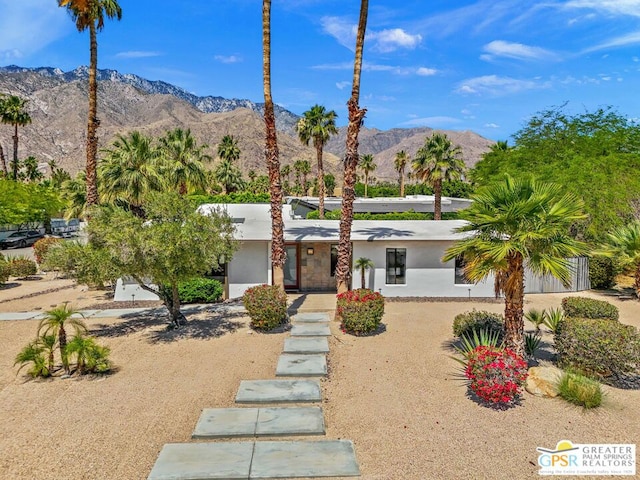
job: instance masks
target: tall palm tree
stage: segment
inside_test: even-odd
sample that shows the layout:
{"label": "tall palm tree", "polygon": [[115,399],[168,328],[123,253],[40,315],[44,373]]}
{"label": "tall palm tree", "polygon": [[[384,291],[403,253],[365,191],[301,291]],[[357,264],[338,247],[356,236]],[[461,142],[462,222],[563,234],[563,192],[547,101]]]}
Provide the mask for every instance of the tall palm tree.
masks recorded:
{"label": "tall palm tree", "polygon": [[97,130],[100,122],[97,116],[97,32],[104,28],[105,16],[110,19],[117,18],[119,21],[122,17],[122,9],[116,0],[58,0],[59,6],[67,8],[79,32],[89,29],[90,47],[90,58],[88,88],[88,100],[89,106],[88,111],[86,177],[87,183],[87,202],[89,206],[97,204],[99,200],[97,182],[97,159],[98,141]]}
{"label": "tall palm tree", "polygon": [[504,140],[499,140],[494,144],[489,148],[491,148],[490,152],[500,152],[507,151],[509,150],[508,141]]}
{"label": "tall palm tree", "polygon": [[443,261],[450,261],[461,256],[465,263],[465,276],[475,283],[494,275],[496,295],[503,293],[505,298],[505,339],[507,346],[520,355],[524,355],[523,335],[524,271],[526,265],[535,275],[551,275],[559,279],[567,287],[571,281],[569,258],[586,254],[586,245],[569,236],[569,228],[573,222],[585,218],[582,200],[571,194],[563,194],[561,186],[528,179],[514,179],[507,177],[504,182],[492,185],[474,195],[472,206],[460,212],[460,217],[468,222],[456,231],[469,233],[467,237],[457,242],[444,253]]}
{"label": "tall palm tree", "polygon": [[434,203],[434,220],[441,220],[441,212],[442,182],[461,179],[465,171],[465,165],[462,159],[460,158],[461,150],[459,146],[454,146],[446,134],[438,133],[434,133],[432,136],[426,139],[424,145],[418,150],[414,159],[412,165],[417,177],[422,181],[433,187],[435,200]]}
{"label": "tall palm tree", "polygon": [[374,158],[372,154],[364,154],[360,156],[359,166],[364,174],[364,186],[365,188],[364,195],[366,199],[368,196],[368,192],[369,174],[376,170],[377,166],[374,161]]}
{"label": "tall palm tree", "polygon": [[159,153],[163,176],[170,187],[175,189],[183,196],[187,194],[189,188],[204,189],[206,185],[206,180],[204,163],[212,159],[205,151],[209,146],[205,144],[198,145],[196,140],[192,135],[190,129],[184,130],[180,128],[176,128],[159,139]]}
{"label": "tall palm tree", "polygon": [[284,267],[286,256],[284,241],[284,224],[282,216],[282,207],[283,197],[280,176],[280,167],[273,99],[271,89],[271,0],[263,0],[262,22],[263,32],[263,86],[265,103],[264,112],[266,132],[265,139],[265,154],[269,178],[272,228],[272,244],[271,248],[273,284],[284,290]]}
{"label": "tall palm tree", "polygon": [[0,99],[0,121],[4,124],[10,125],[14,127],[14,133],[12,137],[13,141],[13,157],[12,166],[13,174],[12,176],[14,180],[18,179],[19,162],[18,157],[18,144],[19,140],[18,133],[18,127],[24,126],[31,123],[32,120],[29,114],[25,109],[28,100],[12,95],[4,98]]}
{"label": "tall palm tree", "polygon": [[55,335],[57,338],[63,365],[66,373],[69,373],[69,364],[66,350],[67,342],[67,336],[66,327],[70,327],[74,329],[78,335],[87,331],[87,327],[81,319],[73,318],[74,314],[82,315],[65,303],[53,309],[46,311],[44,318],[40,321],[38,329],[38,336]]}
{"label": "tall palm tree", "polygon": [[405,194],[404,173],[406,165],[409,160],[408,154],[404,150],[400,150],[396,155],[394,161],[394,166],[399,175],[399,189],[400,191],[399,196],[404,198]]}
{"label": "tall palm tree", "polygon": [[143,219],[145,215],[143,205],[144,198],[150,191],[161,191],[163,182],[158,169],[158,151],[153,147],[151,138],[144,135],[137,131],[133,131],[126,136],[119,134],[113,142],[111,148],[104,150],[105,157],[99,168],[99,176],[101,188],[105,200],[112,202],[125,202],[134,214]]}
{"label": "tall palm tree", "polygon": [[640,221],[636,220],[624,226],[616,228],[612,232],[608,233],[604,243],[595,253],[612,258],[615,258],[623,268],[634,268],[635,281],[634,286],[639,301],[640,299]]}
{"label": "tall palm tree", "polygon": [[319,202],[319,218],[324,220],[324,203],[325,191],[323,161],[323,149],[330,136],[338,133],[335,121],[337,115],[335,111],[326,111],[326,107],[316,104],[309,110],[304,112],[302,117],[296,125],[299,138],[303,144],[308,145],[311,141],[316,149],[317,165],[317,179]]}
{"label": "tall palm tree", "polygon": [[213,170],[213,175],[216,182],[221,185],[224,194],[232,193],[243,188],[244,186],[244,182],[242,176],[242,172],[235,166],[231,160],[225,159]]}
{"label": "tall palm tree", "polygon": [[38,167],[38,162],[36,158],[31,155],[22,161],[22,166],[24,167],[24,171],[22,175],[26,181],[31,182],[35,182],[40,180],[44,178],[44,176]]}
{"label": "tall palm tree", "polygon": [[224,135],[217,147],[217,154],[222,161],[227,160],[233,163],[238,160],[239,160],[241,152],[238,144],[238,140],[234,136],[230,135]]}
{"label": "tall palm tree", "polygon": [[77,218],[86,218],[87,214],[86,191],[87,193],[86,184],[85,172],[81,171],[73,178],[68,179],[62,182],[60,190],[60,197],[64,205],[64,213],[66,219]]}
{"label": "tall palm tree", "polygon": [[307,160],[300,160],[299,167],[302,178],[302,185],[303,195],[307,196],[308,192],[308,187],[309,187],[307,179],[309,174],[311,171],[311,163]]}
{"label": "tall palm tree", "polygon": [[361,288],[364,289],[366,284],[365,279],[365,274],[366,270],[373,268],[375,266],[372,260],[365,257],[361,257],[356,260],[354,267],[361,272]]}
{"label": "tall palm tree", "polygon": [[352,88],[351,96],[348,102],[349,121],[346,139],[346,152],[344,162],[344,172],[342,206],[342,213],[340,223],[340,236],[338,250],[338,259],[335,274],[338,294],[346,292],[349,288],[351,277],[351,259],[352,255],[351,230],[353,219],[353,204],[355,197],[356,170],[359,158],[358,151],[358,135],[366,113],[366,109],[360,109],[359,104],[360,84],[364,44],[368,11],[368,0],[361,0],[360,12],[356,38],[356,42]]}

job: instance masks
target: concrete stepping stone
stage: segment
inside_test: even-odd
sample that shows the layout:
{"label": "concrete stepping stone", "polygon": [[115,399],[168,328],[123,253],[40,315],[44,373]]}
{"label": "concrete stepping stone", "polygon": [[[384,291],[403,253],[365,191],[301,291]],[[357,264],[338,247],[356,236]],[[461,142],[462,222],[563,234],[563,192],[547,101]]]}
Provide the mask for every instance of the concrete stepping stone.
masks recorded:
{"label": "concrete stepping stone", "polygon": [[329,348],[328,341],[326,337],[291,337],[285,339],[283,353],[302,354],[329,353]]}
{"label": "concrete stepping stone", "polygon": [[230,408],[204,409],[197,424],[192,437],[197,439],[251,436],[264,436],[313,435],[321,435],[325,433],[323,413],[320,407],[276,407],[274,408]]}
{"label": "concrete stepping stone", "polygon": [[354,451],[353,442],[346,440],[325,440],[321,441],[270,441],[256,442],[249,479],[295,478],[302,477],[309,478],[359,476],[360,474]]}
{"label": "concrete stepping stone", "polygon": [[301,323],[299,324],[293,324],[290,333],[291,337],[302,336],[331,336],[329,324],[319,323],[321,324],[305,323]]}
{"label": "concrete stepping stone", "polygon": [[276,377],[289,376],[303,377],[310,376],[327,376],[327,371],[326,356],[323,354],[281,354],[278,360],[276,371]]}
{"label": "concrete stepping stone", "polygon": [[329,313],[325,312],[307,312],[303,313],[299,313],[293,316],[293,321],[296,323],[316,323],[329,322],[330,318]]}
{"label": "concrete stepping stone", "polygon": [[236,403],[266,403],[287,402],[292,403],[313,402],[317,402],[321,401],[321,394],[320,385],[317,380],[302,380],[282,379],[278,380],[242,380],[236,398]]}

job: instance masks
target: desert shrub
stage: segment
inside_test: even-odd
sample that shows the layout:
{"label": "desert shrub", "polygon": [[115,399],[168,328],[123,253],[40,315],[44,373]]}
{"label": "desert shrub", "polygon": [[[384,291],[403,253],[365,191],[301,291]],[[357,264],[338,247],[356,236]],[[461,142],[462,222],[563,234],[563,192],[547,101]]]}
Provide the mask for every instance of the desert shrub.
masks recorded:
{"label": "desert shrub", "polygon": [[221,300],[224,290],[222,285],[218,280],[203,278],[196,278],[180,284],[178,288],[181,303],[187,304],[190,303],[215,303]]}
{"label": "desert shrub", "polygon": [[33,275],[37,274],[37,264],[32,259],[22,256],[11,258],[10,263],[11,275],[20,278],[26,278]]}
{"label": "desert shrub", "polygon": [[600,406],[602,402],[603,393],[600,383],[592,379],[576,373],[565,372],[562,376],[558,384],[558,388],[559,394],[562,398],[571,403],[586,408],[594,408]]}
{"label": "desert shrub", "polygon": [[507,405],[513,403],[518,399],[527,376],[527,363],[514,352],[508,349],[503,349],[487,346],[478,346],[469,356],[465,373],[466,378],[470,381],[470,388],[481,399],[489,403]]}
{"label": "desert shrub", "polygon": [[11,265],[6,261],[2,255],[0,255],[0,285],[2,285],[8,280],[10,275],[11,275]]}
{"label": "desert shrub", "polygon": [[473,309],[473,310],[456,315],[453,324],[453,332],[456,337],[461,337],[464,335],[473,336],[473,331],[488,330],[499,333],[501,342],[504,334],[504,320],[502,315],[484,311],[480,311]]}
{"label": "desert shrub", "polygon": [[635,327],[606,319],[567,318],[560,323],[560,327],[554,336],[555,348],[558,354],[558,363],[563,368],[569,368],[575,371],[594,378],[613,383],[624,375],[637,373],[640,366],[640,335]]}
{"label": "desert shrub", "polygon": [[566,317],[582,318],[618,320],[619,316],[618,308],[608,302],[584,297],[565,297],[562,301],[562,307]]}
{"label": "desert shrub", "polygon": [[50,247],[55,244],[62,242],[62,240],[58,238],[54,237],[46,237],[38,240],[33,244],[34,255],[38,264],[42,264]]}
{"label": "desert shrub", "polygon": [[251,319],[251,327],[262,330],[270,330],[275,328],[287,321],[287,298],[285,292],[276,285],[268,285],[264,284],[247,289],[242,297],[243,303]]}
{"label": "desert shrub", "polygon": [[554,333],[558,330],[560,323],[564,320],[565,316],[561,308],[552,308],[551,309],[543,311],[543,322],[546,327],[553,333]]}
{"label": "desert shrub", "polygon": [[380,293],[367,289],[358,289],[345,292],[337,296],[337,304],[336,313],[338,317],[342,319],[342,326],[343,330],[351,334],[360,335],[376,331],[380,324],[384,311],[384,298]]}
{"label": "desert shrub", "polygon": [[616,269],[613,261],[611,258],[603,257],[593,257],[589,259],[589,276],[591,288],[596,289],[607,289],[612,288],[615,284]]}
{"label": "desert shrub", "polygon": [[79,283],[102,289],[105,283],[113,284],[120,275],[107,251],[103,249],[93,247],[89,244],[84,245],[78,242],[67,242],[51,245],[44,259],[43,269],[58,271],[74,279]]}

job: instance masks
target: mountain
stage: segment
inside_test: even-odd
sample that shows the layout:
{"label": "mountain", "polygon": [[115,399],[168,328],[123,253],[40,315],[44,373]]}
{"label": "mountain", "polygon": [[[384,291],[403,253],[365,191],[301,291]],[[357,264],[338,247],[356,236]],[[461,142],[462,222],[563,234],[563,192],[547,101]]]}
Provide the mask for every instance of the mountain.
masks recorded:
{"label": "mountain", "polygon": [[[122,74],[113,70],[98,70],[99,90],[100,148],[106,148],[115,135],[136,129],[157,137],[174,128],[190,128],[198,140],[211,146],[210,154],[215,158],[215,147],[223,135],[230,134],[238,138],[241,151],[240,167],[245,173],[252,169],[260,173],[265,173],[263,153],[264,138],[263,104],[241,99],[228,99],[213,96],[199,97],[183,89],[162,81],[151,81],[133,74]],[[83,66],[67,72],[51,67],[31,68],[9,66],[0,68],[0,92],[19,95],[29,100],[28,107],[33,123],[20,129],[20,157],[32,155],[44,162],[55,159],[60,166],[74,172],[84,168],[85,150],[88,68]],[[393,160],[397,152],[403,148],[412,157],[433,129],[421,128],[382,130],[363,128],[360,134],[360,153],[373,153],[378,167],[374,175],[380,180],[395,181],[397,175],[393,168]],[[306,159],[315,165],[315,152],[313,148],[303,146],[296,137],[295,125],[300,117],[276,105],[276,123],[279,130],[278,139],[282,165],[291,164],[298,159]],[[494,143],[472,132],[444,131],[462,148],[466,164],[472,166]],[[326,169],[340,178],[340,160],[345,154],[346,127],[341,127],[325,148]],[[11,127],[0,126],[0,139],[7,154],[11,155]]]}

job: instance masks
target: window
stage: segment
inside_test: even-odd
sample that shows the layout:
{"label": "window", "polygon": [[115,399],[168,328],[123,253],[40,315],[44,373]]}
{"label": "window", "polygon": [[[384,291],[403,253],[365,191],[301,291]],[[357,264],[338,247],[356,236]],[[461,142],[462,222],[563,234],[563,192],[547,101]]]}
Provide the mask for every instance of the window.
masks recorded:
{"label": "window", "polygon": [[406,249],[388,248],[386,251],[386,284],[406,284]]}
{"label": "window", "polygon": [[338,260],[338,245],[336,244],[332,244],[330,250],[330,276],[334,278]]}
{"label": "window", "polygon": [[466,265],[466,263],[461,255],[455,258],[455,276],[454,283],[457,285],[467,285],[473,283],[466,276],[464,272]]}

